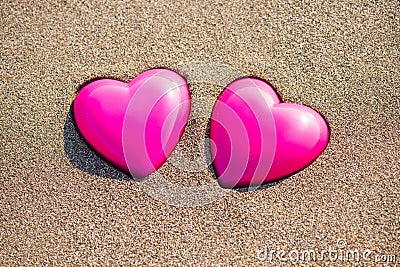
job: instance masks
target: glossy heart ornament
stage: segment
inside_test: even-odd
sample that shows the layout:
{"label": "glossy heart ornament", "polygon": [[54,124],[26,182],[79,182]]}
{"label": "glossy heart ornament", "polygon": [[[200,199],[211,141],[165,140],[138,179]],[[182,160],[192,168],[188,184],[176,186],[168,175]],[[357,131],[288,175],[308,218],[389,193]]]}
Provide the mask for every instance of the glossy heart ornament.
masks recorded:
{"label": "glossy heart ornament", "polygon": [[128,83],[110,79],[102,79],[94,81],[84,86],[79,92],[75,99],[73,106],[74,117],[78,128],[85,140],[101,155],[112,164],[126,172],[130,173],[136,178],[144,178],[159,168],[166,160],[178,142],[186,124],[190,110],[190,96],[187,83],[184,78],[172,70],[164,69],[151,69],[140,74]]}
{"label": "glossy heart ornament", "polygon": [[296,104],[282,103],[273,88],[264,81],[254,78],[242,78],[231,83],[222,93],[214,107],[210,128],[211,149],[214,167],[217,175],[219,184],[224,188],[245,187],[251,187],[274,181],[299,171],[313,162],[323,151],[329,141],[329,130],[327,124],[320,114],[308,107]]}

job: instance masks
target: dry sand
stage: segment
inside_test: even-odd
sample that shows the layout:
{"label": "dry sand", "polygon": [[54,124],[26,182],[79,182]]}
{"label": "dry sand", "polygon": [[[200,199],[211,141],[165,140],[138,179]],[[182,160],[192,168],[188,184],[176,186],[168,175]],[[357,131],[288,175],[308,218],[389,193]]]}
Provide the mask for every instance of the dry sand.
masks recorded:
{"label": "dry sand", "polygon": [[[259,250],[271,249],[296,250],[337,248],[338,240],[347,242],[345,249],[371,250],[374,255],[397,255],[397,265],[400,261],[399,111],[399,12],[399,1],[382,1],[375,3],[359,0],[340,3],[265,1],[202,3],[182,1],[116,1],[112,3],[67,1],[2,1],[0,5],[1,20],[1,93],[0,266],[58,265],[63,266],[95,265],[108,266],[255,266],[287,264],[274,257],[274,263],[263,262],[257,256]],[[210,204],[194,207],[176,207],[154,199],[135,181],[111,167],[90,150],[75,131],[69,112],[72,94],[87,80],[102,76],[113,77],[128,81],[141,72],[159,66],[168,67],[195,61],[216,62],[267,80],[275,86],[285,102],[301,103],[317,109],[325,116],[331,127],[331,140],[325,152],[308,168],[275,185],[251,192],[229,191]],[[195,173],[180,171],[167,162],[162,171],[176,185],[197,186],[213,180],[209,169]],[[204,138],[206,121],[197,120],[188,127],[179,145],[189,158],[198,153],[193,147],[192,140]],[[194,82],[191,86],[192,95],[217,97],[222,87]],[[354,265],[339,259],[335,262],[323,261],[300,263],[306,265]]]}

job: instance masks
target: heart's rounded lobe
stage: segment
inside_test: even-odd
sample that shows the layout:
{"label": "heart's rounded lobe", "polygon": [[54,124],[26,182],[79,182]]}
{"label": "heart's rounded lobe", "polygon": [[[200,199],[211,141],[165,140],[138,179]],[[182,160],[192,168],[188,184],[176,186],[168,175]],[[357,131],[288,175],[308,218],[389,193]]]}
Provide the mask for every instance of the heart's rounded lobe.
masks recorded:
{"label": "heart's rounded lobe", "polygon": [[329,138],[329,130],[325,121],[318,112],[312,109],[302,105],[286,103],[283,103],[272,106],[272,111],[274,118],[276,130],[276,148],[273,163],[264,182],[270,182],[287,176],[297,172],[309,165],[320,155],[327,145]]}

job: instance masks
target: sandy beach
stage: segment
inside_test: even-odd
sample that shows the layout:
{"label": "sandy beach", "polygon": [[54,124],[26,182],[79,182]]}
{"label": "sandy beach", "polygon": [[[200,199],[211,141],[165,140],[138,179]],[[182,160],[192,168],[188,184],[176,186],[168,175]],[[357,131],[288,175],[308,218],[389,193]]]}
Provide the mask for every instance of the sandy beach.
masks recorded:
{"label": "sandy beach", "polygon": [[[399,180],[400,30],[399,1],[352,1],[325,3],[318,1],[226,1],[213,3],[180,1],[47,1],[4,1],[0,2],[1,22],[1,87],[0,144],[1,166],[0,189],[0,266],[305,266],[382,266],[400,265],[400,184]],[[170,200],[157,197],[164,189],[151,187],[154,183],[141,184],[111,166],[88,147],[76,130],[70,110],[76,91],[89,80],[101,77],[110,77],[128,82],[141,72],[154,67],[198,66],[196,62],[205,62],[210,66],[225,66],[244,75],[259,77],[271,83],[285,102],[304,104],[317,110],[327,119],[331,132],[330,141],[324,152],[309,167],[286,179],[251,192],[228,190],[188,195],[181,188],[197,188],[214,182],[213,171],[205,165],[196,172],[188,171],[175,155],[159,170],[171,185],[165,188]],[[190,120],[178,146],[185,158],[191,160],[206,156],[195,144],[207,136],[207,117]],[[181,72],[189,81],[191,97],[215,100],[224,88],[222,84],[213,84]],[[300,254],[314,250],[317,259],[301,259]],[[343,256],[349,251],[359,251],[360,259]],[[197,205],[184,205],[206,197],[210,199]],[[227,83],[231,78],[224,72],[217,75]],[[337,251],[338,257],[324,255],[329,249]],[[276,251],[284,251],[285,255],[278,256]]]}

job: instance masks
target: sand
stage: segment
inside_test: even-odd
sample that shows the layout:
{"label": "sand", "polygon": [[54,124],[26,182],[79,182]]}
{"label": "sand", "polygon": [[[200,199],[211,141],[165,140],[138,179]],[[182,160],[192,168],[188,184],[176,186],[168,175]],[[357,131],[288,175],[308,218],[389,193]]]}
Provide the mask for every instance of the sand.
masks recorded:
{"label": "sand", "polygon": [[[390,260],[384,255],[397,255],[396,262],[391,262],[391,267],[400,264],[399,149],[399,77],[399,1],[347,1],[339,3],[264,1],[201,3],[182,1],[139,1],[110,2],[46,1],[2,1],[0,5],[1,37],[1,103],[0,266],[122,266],[272,266],[294,264],[295,252],[289,257],[266,256],[272,250],[295,251],[316,250],[319,256],[325,249],[371,251],[369,266],[378,265],[377,260]],[[72,122],[70,107],[74,92],[86,81],[99,77],[112,77],[127,81],[149,68],[191,64],[198,61],[224,64],[247,75],[261,77],[274,85],[284,101],[305,104],[321,112],[330,124],[331,139],[324,153],[308,168],[280,182],[252,192],[229,190],[205,204],[193,207],[175,206],[164,200],[157,200],[141,184],[111,167],[93,152],[80,138]],[[213,180],[213,174],[208,168],[193,173],[180,169],[169,162],[162,169],[165,178],[177,187],[209,185]],[[201,154],[192,140],[202,140],[206,134],[207,120],[199,119],[191,122],[178,145],[189,159]],[[194,82],[190,84],[192,96],[216,99],[223,87],[202,82]],[[354,265],[354,260],[325,258],[314,261],[302,260],[296,265]],[[180,195],[180,203],[189,203],[185,195]]]}

